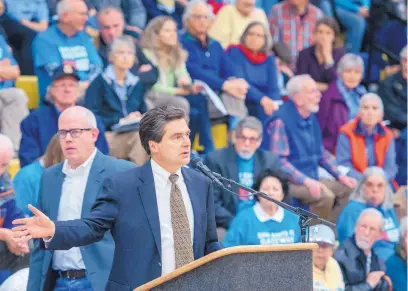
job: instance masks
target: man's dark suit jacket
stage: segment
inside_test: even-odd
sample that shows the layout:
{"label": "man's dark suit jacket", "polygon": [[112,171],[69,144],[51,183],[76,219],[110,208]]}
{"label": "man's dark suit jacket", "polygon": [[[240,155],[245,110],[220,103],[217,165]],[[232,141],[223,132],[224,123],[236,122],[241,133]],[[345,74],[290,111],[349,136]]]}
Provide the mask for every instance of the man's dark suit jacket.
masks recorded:
{"label": "man's dark suit jacket", "polygon": [[[239,182],[239,171],[237,163],[237,155],[233,146],[231,146],[226,148],[209,153],[204,160],[204,162],[208,167],[212,171],[220,174],[224,177]],[[239,198],[231,193],[218,188],[214,190],[215,197],[214,197],[216,221],[218,227],[222,227],[227,229],[232,221],[232,220],[236,214],[239,201]],[[279,165],[279,161],[272,153],[258,149],[254,155],[254,180],[260,172],[266,169],[277,169]],[[238,188],[233,186],[231,190],[237,193]]]}
{"label": "man's dark suit jacket", "polygon": [[[117,174],[105,179],[102,190],[87,218],[61,222],[56,222],[56,232],[47,249],[70,249],[71,247],[88,245],[102,239],[106,231],[111,230],[112,235],[115,242],[115,249],[112,267],[106,288],[109,291],[129,291],[149,281],[161,276],[162,268],[160,225],[153,174],[150,161],[141,167]],[[186,168],[182,168],[182,172],[191,201],[194,215],[194,237],[193,244],[194,258],[196,259],[221,248],[217,238],[214,209],[213,190],[210,180],[193,170]]]}

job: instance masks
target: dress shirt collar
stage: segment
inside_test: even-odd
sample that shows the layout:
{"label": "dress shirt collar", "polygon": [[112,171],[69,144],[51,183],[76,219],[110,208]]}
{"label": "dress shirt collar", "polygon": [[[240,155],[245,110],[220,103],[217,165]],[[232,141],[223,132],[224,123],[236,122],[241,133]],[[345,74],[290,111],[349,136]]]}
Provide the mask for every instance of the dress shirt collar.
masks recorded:
{"label": "dress shirt collar", "polygon": [[270,216],[264,211],[259,202],[257,202],[254,206],[254,210],[255,214],[259,221],[263,223],[264,222],[271,220],[275,220],[276,222],[280,223],[283,221],[284,217],[284,211],[282,207],[278,206],[278,208],[274,215],[272,216]]}
{"label": "dress shirt collar", "polygon": [[125,86],[127,87],[136,85],[139,80],[140,79],[129,71],[129,70],[126,72],[124,85],[119,85],[116,78],[113,65],[108,65],[103,74],[106,80],[110,81],[110,83],[114,82],[116,84],[120,86]]}
{"label": "dress shirt collar", "polygon": [[[153,175],[155,179],[155,181],[158,185],[162,185],[164,186],[168,183],[170,183],[169,176],[170,178],[171,173],[170,173],[163,168],[156,162],[152,159],[151,160],[151,164]],[[177,174],[179,177],[177,181],[178,182],[182,182],[184,179],[180,168],[175,174]]]}
{"label": "dress shirt collar", "polygon": [[94,151],[91,155],[85,162],[75,169],[72,169],[68,163],[68,162],[66,159],[64,162],[62,172],[66,175],[70,177],[83,175],[84,174],[88,171],[88,173],[92,165],[92,163],[96,155],[97,151],[96,147]]}

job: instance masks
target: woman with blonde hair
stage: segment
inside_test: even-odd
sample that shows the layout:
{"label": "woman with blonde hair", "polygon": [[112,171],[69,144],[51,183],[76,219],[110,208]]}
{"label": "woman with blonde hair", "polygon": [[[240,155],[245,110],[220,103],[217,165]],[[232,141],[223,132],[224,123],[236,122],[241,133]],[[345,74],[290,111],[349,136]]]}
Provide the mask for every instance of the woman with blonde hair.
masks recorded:
{"label": "woman with blonde hair", "polygon": [[65,160],[60,145],[59,141],[56,135],[54,135],[47,147],[45,154],[35,162],[19,170],[13,180],[13,186],[16,196],[16,202],[18,207],[23,211],[26,216],[31,216],[32,212],[27,208],[28,204],[37,205],[37,202],[39,193],[41,177],[44,170],[45,169],[61,162]]}
{"label": "woman with blonde hair", "polygon": [[147,94],[145,100],[147,109],[151,109],[157,106],[164,105],[172,105],[184,109],[190,116],[190,127],[192,131],[191,139],[194,139],[195,133],[200,133],[200,142],[205,148],[205,152],[213,150],[213,144],[210,131],[210,123],[206,99],[204,95],[198,94],[203,90],[202,86],[192,81],[186,67],[187,53],[182,47],[178,39],[177,32],[177,24],[171,17],[165,16],[160,16],[150,21],[143,34],[141,40],[141,45],[143,52],[150,62],[158,68],[159,73],[159,77],[157,82]]}

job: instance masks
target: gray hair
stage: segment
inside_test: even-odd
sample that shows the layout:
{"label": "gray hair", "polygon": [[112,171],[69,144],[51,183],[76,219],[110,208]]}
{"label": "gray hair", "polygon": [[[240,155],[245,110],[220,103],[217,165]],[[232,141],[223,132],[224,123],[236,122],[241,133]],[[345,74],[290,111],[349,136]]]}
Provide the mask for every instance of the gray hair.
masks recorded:
{"label": "gray hair", "polygon": [[384,112],[384,107],[382,99],[377,94],[373,93],[367,93],[363,95],[360,100],[360,108],[362,107],[365,101],[372,100],[376,100],[379,104],[379,105],[381,112]]}
{"label": "gray hair", "polygon": [[291,78],[289,80],[287,83],[286,88],[288,96],[291,98],[297,93],[298,93],[303,89],[305,80],[306,81],[313,80],[311,76],[307,74],[302,74],[304,75],[298,75]]}
{"label": "gray hair", "polygon": [[136,47],[133,38],[127,35],[121,35],[123,36],[116,37],[112,43],[109,48],[109,56],[111,56],[117,50],[119,46],[126,46],[126,47],[131,49],[134,55],[136,52]]}
{"label": "gray hair", "polygon": [[406,46],[401,50],[400,54],[400,58],[404,58],[407,59],[408,55],[407,57],[408,51],[407,53],[408,46]]}
{"label": "gray hair", "polygon": [[67,12],[71,11],[72,7],[72,1],[70,0],[63,0],[57,3],[56,11],[58,16],[58,18],[60,18],[62,14]]}
{"label": "gray hair", "polygon": [[193,9],[195,6],[202,5],[208,8],[208,15],[209,19],[213,19],[214,18],[214,14],[211,7],[206,1],[200,0],[193,0],[189,2],[185,8],[182,18],[183,23],[184,23],[191,17]]}
{"label": "gray hair", "polygon": [[366,201],[364,197],[363,188],[369,176],[381,176],[384,180],[386,184],[385,190],[384,201],[381,206],[384,210],[393,209],[393,192],[390,186],[389,187],[388,179],[383,169],[379,167],[368,167],[363,174],[363,178],[359,182],[357,186],[350,196],[350,200],[359,201],[357,202],[366,203]]}
{"label": "gray hair", "polygon": [[255,117],[251,116],[248,116],[239,121],[238,125],[236,127],[235,131],[237,135],[241,135],[245,127],[246,128],[252,129],[257,131],[262,138],[263,132],[263,126],[260,120]]}
{"label": "gray hair", "polygon": [[357,67],[360,68],[364,75],[364,63],[363,59],[359,56],[355,54],[350,53],[346,53],[339,61],[337,67],[337,72],[338,76],[341,76],[344,71],[353,68]]}
{"label": "gray hair", "polygon": [[255,26],[259,26],[258,25],[262,27],[264,31],[264,44],[260,51],[266,54],[268,54],[272,46],[272,39],[269,30],[265,25],[265,24],[259,21],[253,21],[255,22],[251,22],[246,28],[242,34],[240,38],[240,44],[244,46],[246,46],[245,44],[245,40],[248,35],[250,29]]}
{"label": "gray hair", "polygon": [[364,209],[360,214],[357,220],[356,225],[358,224],[363,217],[368,216],[374,216],[380,219],[380,230],[383,231],[384,229],[385,223],[384,218],[381,212],[378,210],[374,208],[366,208],[368,209]]}
{"label": "gray hair", "polygon": [[400,232],[400,236],[401,240],[403,239],[407,232],[407,220],[408,220],[407,216],[403,217],[402,217],[400,221],[400,229],[399,227]]}
{"label": "gray hair", "polygon": [[159,143],[162,139],[164,135],[164,128],[167,123],[175,120],[184,119],[188,124],[189,120],[189,117],[183,109],[172,106],[160,106],[152,109],[146,112],[140,121],[139,132],[141,143],[144,148],[148,154],[151,154],[149,143],[149,141],[153,141]]}
{"label": "gray hair", "polygon": [[5,135],[0,133],[0,150],[10,150],[14,155],[14,148],[13,144],[11,140],[8,136]]}
{"label": "gray hair", "polygon": [[120,8],[113,6],[107,5],[109,6],[103,6],[103,8],[98,12],[97,16],[98,22],[99,20],[99,16],[105,14],[110,14],[112,12],[116,12],[120,14],[122,18],[123,21],[125,21],[125,18],[123,12]]}

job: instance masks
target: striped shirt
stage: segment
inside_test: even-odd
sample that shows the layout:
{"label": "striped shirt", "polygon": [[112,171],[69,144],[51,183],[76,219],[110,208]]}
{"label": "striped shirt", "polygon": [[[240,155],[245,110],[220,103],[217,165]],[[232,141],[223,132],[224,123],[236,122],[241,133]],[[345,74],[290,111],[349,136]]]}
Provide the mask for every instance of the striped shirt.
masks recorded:
{"label": "striped shirt", "polygon": [[316,23],[323,15],[323,13],[320,9],[310,3],[306,9],[306,13],[303,15],[298,14],[295,7],[287,0],[273,6],[269,17],[270,29],[274,44],[275,42],[284,42],[289,48],[292,58],[292,64],[295,65],[298,54],[300,51],[312,45],[314,42],[313,36]]}

